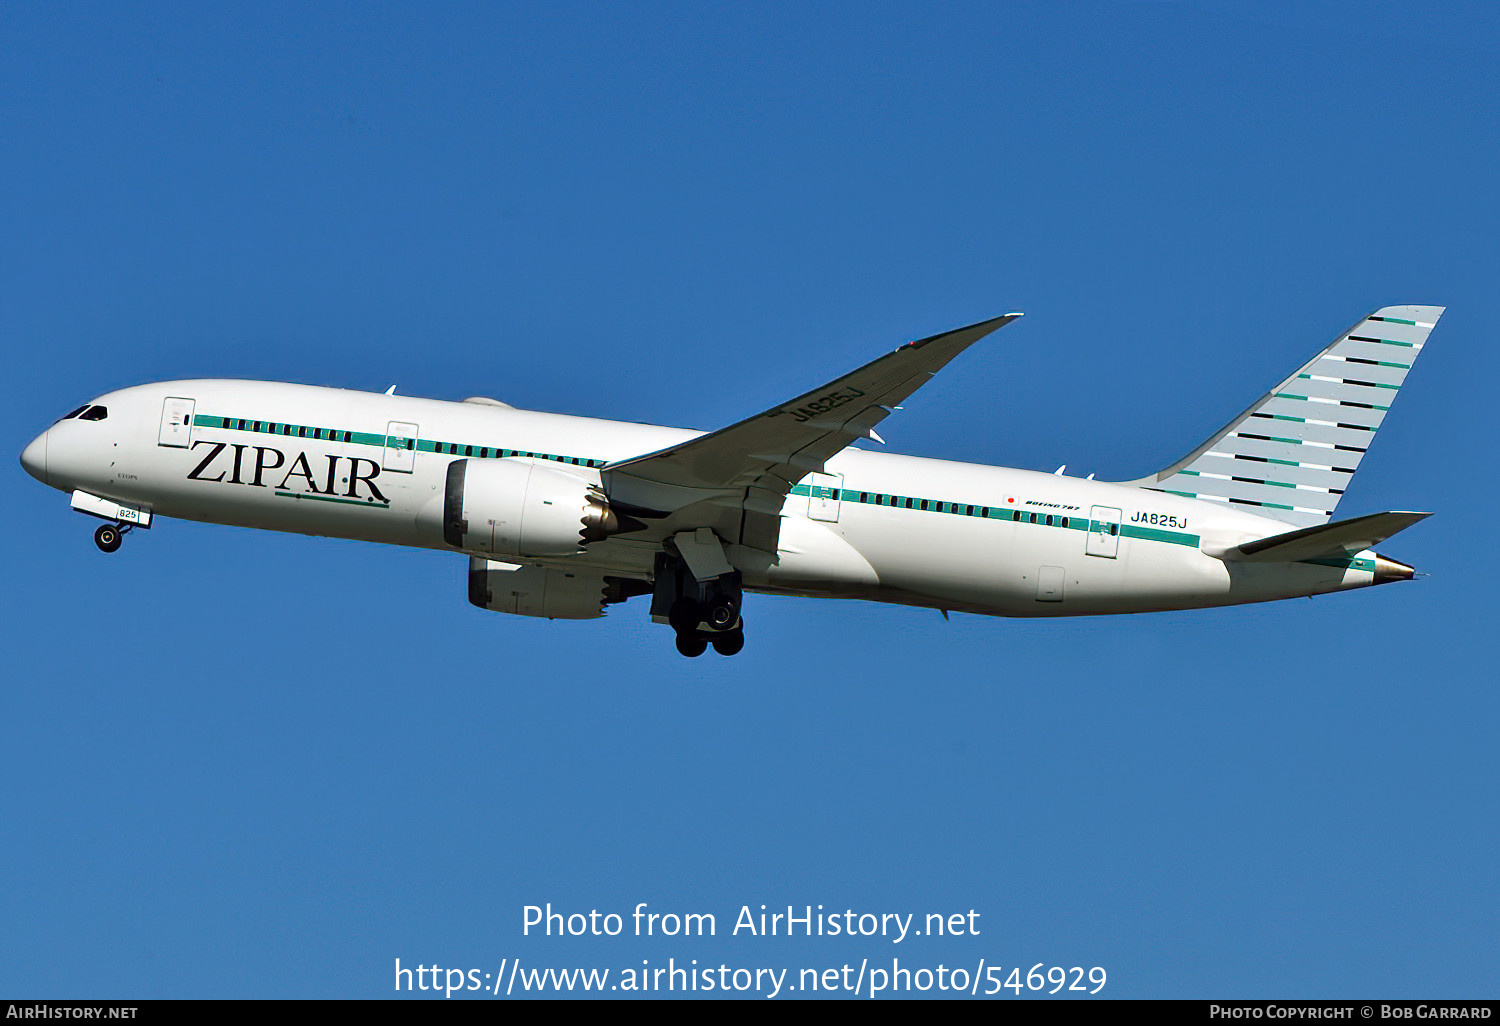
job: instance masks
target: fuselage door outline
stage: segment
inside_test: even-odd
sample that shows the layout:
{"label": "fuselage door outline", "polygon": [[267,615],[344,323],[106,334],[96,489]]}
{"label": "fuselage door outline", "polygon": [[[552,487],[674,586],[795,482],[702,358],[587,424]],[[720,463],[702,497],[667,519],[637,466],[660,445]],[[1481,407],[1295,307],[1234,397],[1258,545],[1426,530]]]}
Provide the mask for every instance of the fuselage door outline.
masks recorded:
{"label": "fuselage door outline", "polygon": [[195,403],[195,399],[178,397],[168,397],[164,400],[159,432],[158,445],[168,447],[191,448],[191,440]]}
{"label": "fuselage door outline", "polygon": [[1120,509],[1095,505],[1091,507],[1089,530],[1087,536],[1086,551],[1088,555],[1106,558],[1117,558],[1119,537],[1123,513]]}
{"label": "fuselage door outline", "polygon": [[394,472],[411,473],[414,469],[417,440],[419,436],[419,426],[411,423],[393,421],[388,423],[383,456],[383,469]]}
{"label": "fuselage door outline", "polygon": [[809,489],[809,510],[808,515],[810,519],[831,523],[838,523],[844,477],[840,474],[809,473],[806,478]]}

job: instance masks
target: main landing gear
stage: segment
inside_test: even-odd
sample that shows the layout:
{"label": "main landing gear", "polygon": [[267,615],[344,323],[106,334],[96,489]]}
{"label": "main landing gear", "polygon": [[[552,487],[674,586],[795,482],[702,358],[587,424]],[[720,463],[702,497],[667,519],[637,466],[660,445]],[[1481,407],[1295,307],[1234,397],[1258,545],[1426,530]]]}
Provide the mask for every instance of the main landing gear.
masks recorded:
{"label": "main landing gear", "polygon": [[719,655],[730,656],[736,654],[743,649],[745,640],[738,602],[721,595],[707,606],[683,597],[675,602],[669,614],[669,622],[676,633],[676,647],[681,654],[688,657],[702,655],[710,644]]}
{"label": "main landing gear", "polygon": [[658,556],[652,607],[653,618],[660,622],[663,617],[676,633],[676,648],[684,656],[692,658],[704,654],[710,645],[720,655],[731,656],[743,650],[745,641],[741,611],[741,575],[736,571],[703,581],[697,581],[682,559],[664,553]]}
{"label": "main landing gear", "polygon": [[94,542],[100,550],[106,553],[112,553],[120,548],[123,540],[123,535],[133,529],[133,525],[115,524],[107,524],[99,526],[94,535]]}

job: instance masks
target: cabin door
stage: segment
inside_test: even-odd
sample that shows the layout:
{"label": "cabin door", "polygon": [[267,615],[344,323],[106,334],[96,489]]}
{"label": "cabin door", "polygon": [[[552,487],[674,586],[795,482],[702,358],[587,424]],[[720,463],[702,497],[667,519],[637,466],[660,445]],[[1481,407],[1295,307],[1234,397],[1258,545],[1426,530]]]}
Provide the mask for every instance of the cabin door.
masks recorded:
{"label": "cabin door", "polygon": [[161,419],[158,444],[162,446],[190,448],[195,400],[187,398],[170,397],[165,399]]}
{"label": "cabin door", "polygon": [[389,471],[411,473],[414,468],[416,446],[419,430],[416,424],[400,422],[389,422],[385,442],[382,468]]}
{"label": "cabin door", "polygon": [[806,478],[809,488],[809,517],[814,520],[834,523],[838,522],[843,480],[843,475],[811,473]]}
{"label": "cabin door", "polygon": [[1091,509],[1091,518],[1087,537],[1086,550],[1088,555],[1110,558],[1117,558],[1118,545],[1122,515],[1121,509],[1093,505]]}

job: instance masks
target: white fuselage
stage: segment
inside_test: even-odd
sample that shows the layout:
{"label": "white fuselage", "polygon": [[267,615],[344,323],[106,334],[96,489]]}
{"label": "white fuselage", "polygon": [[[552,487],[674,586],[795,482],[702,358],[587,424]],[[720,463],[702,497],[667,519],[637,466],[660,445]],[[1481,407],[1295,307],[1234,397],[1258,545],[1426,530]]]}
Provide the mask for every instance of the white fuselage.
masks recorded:
{"label": "white fuselage", "polygon": [[[829,460],[826,474],[806,477],[786,500],[775,561],[743,564],[745,589],[833,597],[850,597],[1007,616],[1085,615],[1212,606],[1332,592],[1375,583],[1372,551],[1341,561],[1278,563],[1226,562],[1214,554],[1243,542],[1288,531],[1290,525],[1232,507],[1131,486],[1017,470],[850,449]],[[441,401],[272,382],[193,380],[129,387],[94,400],[108,411],[104,420],[63,420],[27,449],[27,468],[54,488],[79,490],[159,515],[214,523],[455,551],[444,539],[441,521],[445,474],[454,458],[534,460],[598,484],[602,466],[695,438],[699,432],[520,410],[495,404]],[[600,568],[619,576],[649,579],[660,540],[639,540],[626,532],[589,545],[580,555],[532,562]],[[189,423],[174,434],[163,421],[167,400],[191,400]],[[411,448],[392,448],[391,439],[405,432],[414,439]]]}

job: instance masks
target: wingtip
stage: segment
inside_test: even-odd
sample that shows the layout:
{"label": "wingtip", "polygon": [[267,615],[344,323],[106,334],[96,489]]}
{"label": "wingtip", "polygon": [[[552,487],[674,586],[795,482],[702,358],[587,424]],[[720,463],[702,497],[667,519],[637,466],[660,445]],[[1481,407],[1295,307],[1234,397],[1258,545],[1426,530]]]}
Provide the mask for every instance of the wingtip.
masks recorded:
{"label": "wingtip", "polygon": [[1024,312],[1017,311],[1005,313],[1003,316],[1009,318],[1019,318],[1025,316]]}

